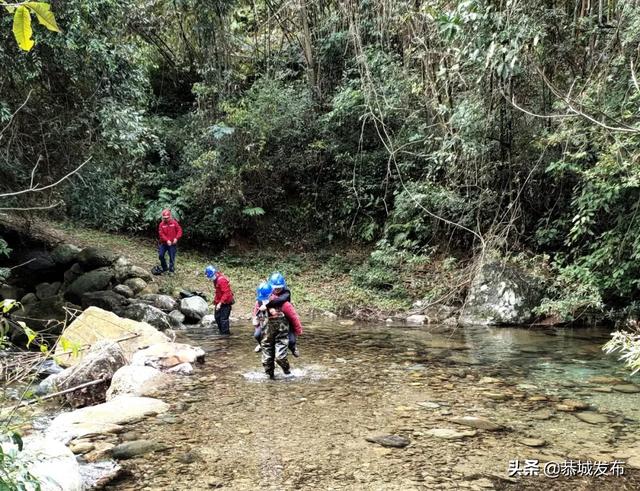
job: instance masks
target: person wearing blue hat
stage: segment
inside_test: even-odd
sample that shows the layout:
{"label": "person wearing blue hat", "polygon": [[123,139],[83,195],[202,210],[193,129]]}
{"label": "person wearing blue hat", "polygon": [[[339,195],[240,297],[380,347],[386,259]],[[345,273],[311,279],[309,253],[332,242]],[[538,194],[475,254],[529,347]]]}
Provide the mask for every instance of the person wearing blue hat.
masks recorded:
{"label": "person wearing blue hat", "polygon": [[234,296],[228,278],[222,272],[218,270],[212,265],[208,265],[205,269],[205,274],[208,279],[213,282],[215,289],[215,293],[213,302],[215,307],[215,319],[219,329],[220,334],[225,335],[230,335],[229,320],[232,306],[234,302]]}
{"label": "person wearing blue hat", "polygon": [[284,276],[279,272],[273,272],[269,278],[269,282],[273,289],[270,299],[265,308],[274,308],[283,311],[283,312],[291,324],[289,332],[289,347],[292,353],[295,357],[299,357],[299,351],[297,347],[297,336],[302,333],[302,326],[298,316],[291,302],[291,292],[287,286]]}
{"label": "person wearing blue hat", "polygon": [[261,349],[261,342],[263,330],[265,328],[268,321],[268,311],[262,306],[266,306],[270,298],[273,288],[267,281],[260,283],[256,290],[256,304],[253,311],[252,321],[254,328],[254,337],[257,341],[257,345],[254,352],[259,352]]}

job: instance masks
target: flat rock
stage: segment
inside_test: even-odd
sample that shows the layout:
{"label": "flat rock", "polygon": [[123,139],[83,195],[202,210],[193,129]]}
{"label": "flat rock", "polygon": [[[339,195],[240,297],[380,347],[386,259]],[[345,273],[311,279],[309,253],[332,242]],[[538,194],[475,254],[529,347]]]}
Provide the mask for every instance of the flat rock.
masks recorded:
{"label": "flat rock", "polygon": [[42,491],[79,491],[83,489],[79,466],[73,453],[62,443],[53,439],[34,436],[24,438],[24,451],[19,454],[20,458],[24,458],[29,472],[40,482]]}
{"label": "flat rock", "polygon": [[589,411],[586,411],[573,414],[580,420],[590,424],[602,424],[609,423],[609,418],[602,414],[594,412]]}
{"label": "flat rock", "polygon": [[449,421],[458,424],[484,430],[491,431],[496,431],[504,429],[504,426],[493,422],[487,419],[482,418],[473,416],[466,416],[462,417],[449,418]]}
{"label": "flat rock", "polygon": [[541,439],[529,438],[524,438],[517,441],[520,441],[518,442],[526,446],[533,447],[541,447],[547,444],[546,443],[545,441]]}
{"label": "flat rock", "polygon": [[132,365],[151,366],[160,369],[165,369],[173,367],[183,363],[191,363],[203,361],[205,354],[204,349],[197,347],[193,347],[189,345],[180,343],[162,342],[164,343],[157,343],[145,349],[138,351],[132,358]]}
{"label": "flat rock", "polygon": [[[168,337],[148,324],[119,317],[115,314],[96,307],[89,307],[64,330],[64,338],[70,344],[79,348],[88,345],[92,345],[98,341],[103,339],[115,341],[120,340],[119,345],[123,350],[127,361],[131,361],[133,355],[142,347],[168,341]],[[75,353],[61,354],[66,351],[59,342],[53,355],[60,365],[69,366],[76,364],[85,356],[86,349]]]}
{"label": "flat rock", "polygon": [[622,384],[624,383],[623,380],[617,377],[609,376],[598,376],[590,378],[587,382],[595,384],[611,385]]}
{"label": "flat rock", "polygon": [[417,405],[423,408],[428,409],[437,409],[441,407],[442,406],[438,403],[429,401],[426,401],[422,402],[418,402]]}
{"label": "flat rock", "polygon": [[462,439],[466,437],[472,437],[477,435],[477,431],[473,430],[465,431],[459,431],[455,429],[445,428],[437,428],[426,431],[425,434],[438,438],[442,439],[453,440],[457,440]]}
{"label": "flat rock", "polygon": [[65,441],[87,435],[89,429],[99,430],[102,424],[107,428],[114,428],[109,425],[120,425],[139,420],[147,416],[166,412],[169,407],[165,402],[152,398],[121,395],[107,402],[58,415],[53,421],[47,431],[48,435],[54,436],[58,439]]}
{"label": "flat rock", "polygon": [[401,436],[395,435],[378,435],[376,436],[365,437],[366,441],[384,446],[385,447],[399,448],[403,448],[410,444],[410,440]]}
{"label": "flat rock", "polygon": [[587,403],[582,401],[574,400],[567,400],[562,401],[561,403],[556,405],[556,409],[560,411],[567,412],[581,411],[589,408],[591,406]]}
{"label": "flat rock", "polygon": [[159,370],[149,366],[144,366],[128,365],[120,368],[113,375],[110,386],[106,393],[106,399],[111,400],[119,395],[126,394],[140,396],[153,395],[169,383],[170,377]]}
{"label": "flat rock", "polygon": [[86,440],[80,441],[74,441],[69,444],[69,449],[76,455],[80,454],[84,454],[92,451],[95,447],[94,443]]}
{"label": "flat rock", "polygon": [[615,385],[613,386],[613,390],[618,392],[625,393],[633,394],[636,393],[640,393],[640,386],[632,384],[621,384],[619,385]]}
{"label": "flat rock", "polygon": [[504,401],[510,398],[510,396],[506,394],[502,393],[486,392],[481,393],[486,397],[493,400],[500,401]]}

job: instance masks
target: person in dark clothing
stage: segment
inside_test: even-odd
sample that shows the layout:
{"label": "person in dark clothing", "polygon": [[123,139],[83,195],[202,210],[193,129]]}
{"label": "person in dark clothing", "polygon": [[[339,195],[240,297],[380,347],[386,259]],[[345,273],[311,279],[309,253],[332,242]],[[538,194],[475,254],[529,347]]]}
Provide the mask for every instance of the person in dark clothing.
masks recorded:
{"label": "person in dark clothing", "polygon": [[[163,273],[168,271],[173,274],[175,270],[175,261],[177,249],[177,242],[182,236],[182,229],[178,221],[172,218],[170,209],[166,209],[162,211],[162,219],[158,227],[159,243],[159,257]],[[165,257],[168,251],[169,257],[169,266],[167,266]]]}
{"label": "person in dark clothing", "polygon": [[215,294],[213,302],[215,309],[215,318],[221,335],[230,335],[229,322],[229,318],[234,300],[234,296],[228,278],[221,272],[217,270],[211,264],[205,268],[205,273],[208,279],[214,282],[215,290]]}

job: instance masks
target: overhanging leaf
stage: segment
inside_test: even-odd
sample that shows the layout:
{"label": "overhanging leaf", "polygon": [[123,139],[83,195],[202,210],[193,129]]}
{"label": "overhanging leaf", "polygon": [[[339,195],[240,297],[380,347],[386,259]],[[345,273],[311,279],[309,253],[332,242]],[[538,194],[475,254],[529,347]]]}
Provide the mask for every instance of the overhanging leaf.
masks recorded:
{"label": "overhanging leaf", "polygon": [[28,9],[23,6],[18,6],[14,14],[13,33],[20,48],[25,51],[30,51],[34,44],[32,37],[31,17]]}
{"label": "overhanging leaf", "polygon": [[36,14],[37,17],[40,24],[44,26],[48,29],[55,32],[61,32],[56,22],[55,17],[53,13],[49,4],[42,2],[28,2],[23,4]]}

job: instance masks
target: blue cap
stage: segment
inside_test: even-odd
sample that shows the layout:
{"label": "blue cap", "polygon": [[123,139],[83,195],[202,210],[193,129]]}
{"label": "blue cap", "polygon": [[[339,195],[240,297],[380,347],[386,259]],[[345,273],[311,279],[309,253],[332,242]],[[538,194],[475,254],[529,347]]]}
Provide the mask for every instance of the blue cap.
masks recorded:
{"label": "blue cap", "polygon": [[259,284],[256,290],[256,300],[260,302],[268,301],[273,289],[273,287],[267,282],[263,282]]}
{"label": "blue cap", "polygon": [[206,274],[207,278],[212,279],[215,275],[217,271],[215,267],[211,265],[207,265],[205,269],[205,276]]}
{"label": "blue cap", "polygon": [[281,273],[277,272],[275,272],[271,274],[269,278],[269,282],[273,288],[286,288],[286,282],[284,277]]}

